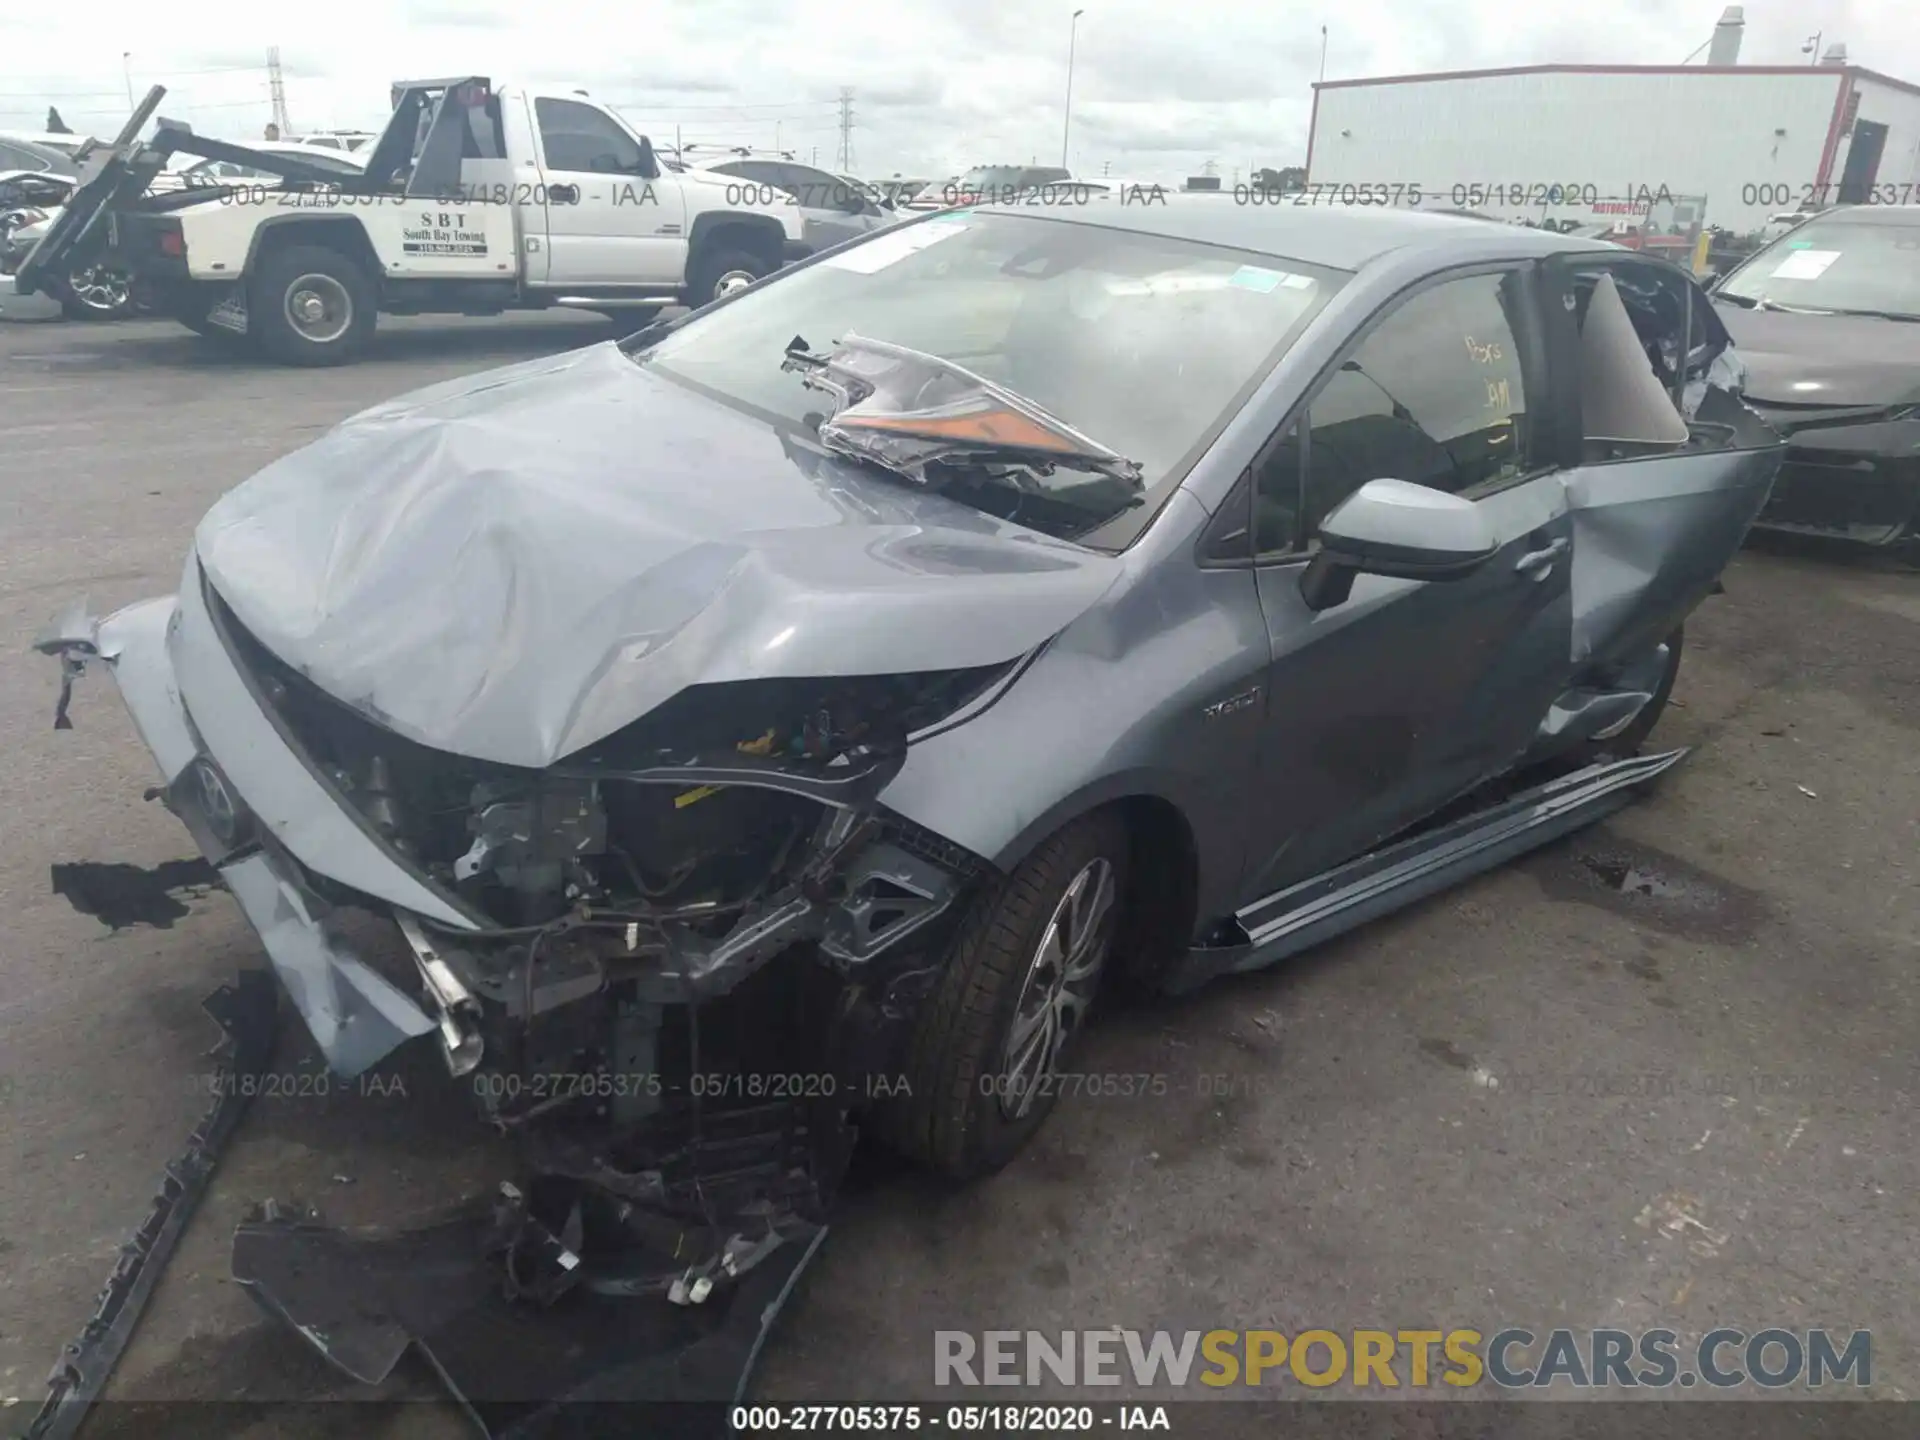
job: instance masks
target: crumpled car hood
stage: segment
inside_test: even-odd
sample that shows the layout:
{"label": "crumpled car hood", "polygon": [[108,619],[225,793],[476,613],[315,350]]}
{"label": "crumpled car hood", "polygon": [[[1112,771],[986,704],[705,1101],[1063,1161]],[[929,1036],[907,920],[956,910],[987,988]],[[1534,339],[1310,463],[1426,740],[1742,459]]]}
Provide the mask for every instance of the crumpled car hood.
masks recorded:
{"label": "crumpled car hood", "polygon": [[1751,310],[1720,302],[1715,308],[1747,363],[1746,395],[1752,400],[1806,406],[1891,406],[1920,401],[1920,324],[1866,317],[1830,316]]}
{"label": "crumpled car hood", "polygon": [[758,678],[903,673],[1004,663],[1044,641],[1089,608],[1119,576],[1121,562],[828,457],[763,423],[648,372],[609,343],[435,386],[363,412],[234,489],[205,516],[195,536],[198,559],[211,585],[253,637],[328,693],[402,735],[435,748],[508,765],[542,768],[616,731],[690,685]]}

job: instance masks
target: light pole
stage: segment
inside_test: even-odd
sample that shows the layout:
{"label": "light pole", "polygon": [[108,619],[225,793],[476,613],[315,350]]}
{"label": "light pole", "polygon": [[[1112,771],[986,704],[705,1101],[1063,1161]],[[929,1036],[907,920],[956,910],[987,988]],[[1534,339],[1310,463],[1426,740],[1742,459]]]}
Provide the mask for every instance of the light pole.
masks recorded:
{"label": "light pole", "polygon": [[1320,28],[1322,43],[1320,51],[1319,70],[1318,80],[1324,82],[1328,38],[1328,29],[1323,24]]}
{"label": "light pole", "polygon": [[1802,45],[1802,53],[1810,55],[1809,64],[1816,65],[1820,62],[1819,48],[1824,32],[1817,32]]}
{"label": "light pole", "polygon": [[1068,168],[1068,137],[1070,133],[1072,82],[1074,58],[1074,51],[1078,20],[1084,13],[1084,9],[1076,9],[1072,14],[1070,25],[1070,36],[1066,83],[1065,110],[1063,125],[1062,168]]}
{"label": "light pole", "polygon": [[129,109],[130,113],[134,107],[133,90],[130,72],[130,51],[125,51],[123,55],[123,73]]}

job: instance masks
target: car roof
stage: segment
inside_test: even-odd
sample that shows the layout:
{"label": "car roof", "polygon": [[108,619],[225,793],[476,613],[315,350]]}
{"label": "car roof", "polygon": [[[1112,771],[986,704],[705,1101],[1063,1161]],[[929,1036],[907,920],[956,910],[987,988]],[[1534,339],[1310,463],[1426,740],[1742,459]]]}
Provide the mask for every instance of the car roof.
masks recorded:
{"label": "car roof", "polygon": [[[1522,226],[1490,226],[1485,220],[1427,213],[1403,208],[1325,204],[1222,204],[1220,194],[1169,193],[1148,203],[1126,203],[1108,194],[1090,197],[1088,203],[1048,207],[1048,218],[1257,252],[1340,270],[1354,270],[1390,252],[1411,249],[1484,251],[1491,230],[1503,231],[1503,245],[1517,257],[1593,249],[1594,242]],[[1034,216],[1034,208],[1015,204],[972,206],[976,212]]]}
{"label": "car roof", "polygon": [[1807,214],[1801,218],[1808,220],[1816,219],[1843,220],[1867,223],[1878,223],[1883,220],[1902,225],[1920,224],[1920,204],[1902,205],[1843,205]]}
{"label": "car roof", "polygon": [[[263,154],[294,157],[311,156],[323,162],[335,162],[364,169],[368,156],[357,152],[349,152],[323,146],[314,146],[297,142],[256,141],[245,144],[247,148]],[[189,170],[220,162],[184,152],[174,158],[180,161],[178,169]]]}
{"label": "car roof", "polygon": [[[41,143],[38,139],[28,137],[17,132],[0,132],[0,140],[12,148],[37,158],[49,168],[71,176],[75,162],[72,156]],[[74,137],[78,140],[85,137]]]}

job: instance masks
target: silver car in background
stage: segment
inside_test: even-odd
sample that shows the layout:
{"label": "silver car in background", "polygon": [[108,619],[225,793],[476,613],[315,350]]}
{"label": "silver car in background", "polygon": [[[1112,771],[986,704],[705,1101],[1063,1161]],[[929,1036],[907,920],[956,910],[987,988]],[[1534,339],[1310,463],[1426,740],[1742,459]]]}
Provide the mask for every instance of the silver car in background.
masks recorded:
{"label": "silver car in background", "polygon": [[782,158],[735,157],[696,161],[694,168],[733,178],[754,191],[755,203],[770,204],[776,196],[790,197],[802,214],[803,240],[817,252],[892,224],[900,218],[873,187],[861,181]]}

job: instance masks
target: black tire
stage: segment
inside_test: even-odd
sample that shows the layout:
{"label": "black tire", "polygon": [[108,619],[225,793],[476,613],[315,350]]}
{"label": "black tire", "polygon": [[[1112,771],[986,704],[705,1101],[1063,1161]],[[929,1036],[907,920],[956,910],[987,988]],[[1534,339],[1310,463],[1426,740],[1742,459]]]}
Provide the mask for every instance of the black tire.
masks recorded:
{"label": "black tire", "polygon": [[[339,365],[353,360],[365,347],[374,331],[377,301],[373,285],[355,259],[325,246],[294,246],[270,255],[259,267],[247,290],[248,330],[269,358],[284,364],[308,367]],[[308,296],[322,304],[324,313],[304,331],[296,326],[288,313],[290,306]]]}
{"label": "black tire", "polygon": [[706,305],[718,297],[722,282],[739,275],[750,275],[755,281],[772,272],[775,266],[763,257],[745,250],[722,246],[696,255],[688,269],[688,304],[696,308]]}
{"label": "black tire", "polygon": [[1615,736],[1588,742],[1583,758],[1590,764],[1605,759],[1628,758],[1637,754],[1649,737],[1668,705],[1680,670],[1683,652],[1684,626],[1675,629],[1664,642],[1668,649],[1668,663],[1650,699],[1627,728]]}
{"label": "black tire", "polygon": [[657,305],[609,306],[600,312],[625,335],[634,333],[643,328],[656,318],[664,306]]}
{"label": "black tire", "polygon": [[[1031,1106],[1017,1114],[1017,1098],[1006,1095],[1006,1054],[1038,948],[1075,881],[1104,861],[1113,890],[1099,925],[1093,926],[1099,958],[1086,983],[1089,1001],[1099,983],[1126,887],[1128,836],[1120,815],[1107,810],[1082,818],[1052,835],[1009,875],[992,881],[970,904],[934,989],[923,1002],[908,1043],[903,1071],[907,1089],[876,1112],[876,1131],[897,1150],[952,1179],[969,1179],[996,1171],[1009,1162],[1043,1124],[1059,1094],[1059,1085],[1030,1086]],[[1052,1073],[1060,1073],[1059,1060],[1071,1055],[1086,1023],[1083,1007],[1057,1051]]]}

